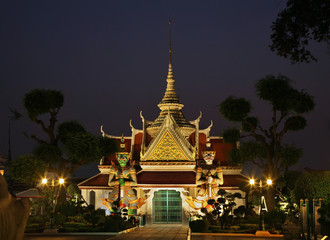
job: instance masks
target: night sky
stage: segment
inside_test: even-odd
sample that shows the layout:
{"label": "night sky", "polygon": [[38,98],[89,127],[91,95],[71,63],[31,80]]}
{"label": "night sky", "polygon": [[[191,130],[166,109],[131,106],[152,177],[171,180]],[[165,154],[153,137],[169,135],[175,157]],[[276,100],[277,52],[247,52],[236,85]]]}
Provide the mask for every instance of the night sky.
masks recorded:
{"label": "night sky", "polygon": [[[311,43],[311,50],[319,60],[315,63],[304,63],[292,65],[289,60],[279,57],[269,50],[271,26],[279,11],[285,7],[285,1],[278,0],[196,1],[69,1],[14,1],[2,1],[0,8],[0,122],[0,149],[3,155],[7,155],[8,143],[8,118],[10,114],[9,107],[23,112],[22,100],[25,93],[36,88],[54,89],[62,91],[65,97],[65,103],[59,115],[59,121],[75,119],[81,122],[89,132],[100,135],[100,125],[104,125],[105,132],[112,135],[130,135],[129,119],[136,128],[141,128],[140,109],[146,119],[153,120],[160,114],[157,105],[161,100],[165,91],[168,62],[168,18],[172,19],[172,37],[173,63],[176,89],[181,101],[185,105],[183,112],[188,120],[195,120],[202,110],[201,128],[207,127],[213,119],[212,135],[220,135],[224,129],[232,125],[220,116],[218,106],[228,95],[250,99],[257,115],[265,122],[270,118],[270,106],[259,102],[255,96],[254,85],[257,80],[269,74],[283,74],[293,80],[295,88],[304,89],[315,97],[316,106],[314,111],[307,115],[308,127],[300,132],[294,132],[286,137],[286,143],[295,143],[304,150],[304,155],[296,169],[302,169],[306,167],[330,170],[330,113],[329,109],[330,95],[330,54],[326,44]],[[26,120],[20,120],[12,123],[12,149],[13,157],[34,151],[35,142],[23,136],[22,131],[33,133],[40,129]],[[90,176],[98,172],[95,164],[79,169],[78,176]]]}

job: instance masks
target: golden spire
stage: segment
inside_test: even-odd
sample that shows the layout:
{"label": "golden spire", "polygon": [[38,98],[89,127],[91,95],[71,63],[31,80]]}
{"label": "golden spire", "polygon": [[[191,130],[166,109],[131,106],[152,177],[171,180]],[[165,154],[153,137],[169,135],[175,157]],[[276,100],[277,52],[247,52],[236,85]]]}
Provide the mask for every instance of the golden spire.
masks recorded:
{"label": "golden spire", "polygon": [[[158,106],[162,109],[163,108],[167,109],[169,107],[166,105],[179,104],[175,107],[179,107],[177,108],[180,109],[184,106],[181,103],[180,105],[179,99],[177,96],[176,91],[174,85],[175,80],[174,79],[172,64],[172,57],[171,38],[171,27],[169,27],[169,63],[168,72],[166,82],[167,80],[167,85],[165,93],[163,98],[161,102]],[[171,20],[169,20],[169,26],[171,25]]]}
{"label": "golden spire", "polygon": [[167,84],[164,96],[161,102],[157,105],[161,111],[157,119],[153,121],[153,123],[147,127],[147,131],[154,137],[158,130],[165,120],[166,117],[169,113],[173,117],[178,126],[187,130],[187,136],[189,136],[195,129],[193,125],[188,122],[181,111],[184,106],[185,105],[181,104],[175,90],[174,83],[175,82],[173,73],[172,62],[171,34],[171,20],[169,20],[169,64],[167,78],[166,77]]}
{"label": "golden spire", "polygon": [[171,44],[171,25],[170,27],[171,23],[171,21],[169,18],[169,64],[171,65],[172,64],[172,60],[171,55],[172,55]]}

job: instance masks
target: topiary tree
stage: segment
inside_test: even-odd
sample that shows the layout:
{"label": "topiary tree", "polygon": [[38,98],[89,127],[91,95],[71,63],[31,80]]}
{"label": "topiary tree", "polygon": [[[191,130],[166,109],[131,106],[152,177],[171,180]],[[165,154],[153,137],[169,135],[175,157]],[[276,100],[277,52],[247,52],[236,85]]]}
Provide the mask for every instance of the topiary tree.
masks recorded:
{"label": "topiary tree", "polygon": [[[235,200],[237,198],[242,198],[241,194],[239,193],[230,193],[222,189],[221,188],[218,192],[219,198],[215,199],[212,199],[208,200],[208,204],[210,205],[212,210],[211,214],[213,219],[214,217],[219,220],[221,228],[224,229],[229,229],[230,226],[234,223],[233,220],[234,215],[241,216],[239,215],[244,215],[245,211],[245,207],[243,206],[238,207],[234,213],[233,209],[236,205]],[[207,212],[204,210],[203,208],[203,212]]]}
{"label": "topiary tree", "polygon": [[330,203],[330,171],[308,171],[299,176],[296,182],[294,192],[297,203],[299,203],[300,198],[301,199],[309,199],[311,202],[313,199],[317,199],[321,198],[324,199],[325,204],[326,204]]}
{"label": "topiary tree", "polygon": [[[304,129],[307,124],[306,120],[302,115],[313,110],[315,104],[312,96],[303,90],[299,91],[292,86],[292,81],[283,75],[275,76],[270,75],[257,81],[255,85],[256,93],[259,99],[269,103],[271,112],[270,117],[270,125],[262,124],[257,117],[252,112],[252,107],[249,101],[231,96],[225,99],[220,105],[220,114],[229,121],[240,124],[238,127],[230,128],[224,131],[223,136],[225,142],[235,143],[241,140],[239,149],[233,149],[231,153],[231,159],[233,164],[241,164],[245,162],[251,162],[262,169],[265,178],[271,178],[274,183],[288,167],[294,165],[302,155],[302,150],[297,148],[293,144],[289,145],[284,143],[285,135],[291,131],[298,131]],[[270,188],[267,192],[267,204],[269,209],[273,210],[275,206],[275,188]]]}
{"label": "topiary tree", "polygon": [[18,182],[26,184],[31,187],[35,187],[40,181],[40,179],[43,175],[46,167],[46,163],[39,158],[38,156],[32,154],[28,154],[26,155],[22,155],[20,156],[11,164],[9,169],[10,173],[12,179]]}
{"label": "topiary tree", "polygon": [[[56,90],[35,89],[25,94],[23,101],[23,105],[26,111],[26,115],[29,120],[40,126],[40,128],[45,135],[41,136],[34,134],[25,134],[36,141],[38,145],[33,153],[45,162],[49,168],[55,168],[60,169],[62,175],[71,175],[79,166],[93,162],[98,161],[102,156],[106,156],[112,153],[117,149],[114,140],[107,138],[97,137],[87,132],[81,124],[74,120],[63,122],[58,125],[58,120],[59,113],[64,103],[64,97],[62,93]],[[24,116],[14,110],[13,112],[17,119]]]}

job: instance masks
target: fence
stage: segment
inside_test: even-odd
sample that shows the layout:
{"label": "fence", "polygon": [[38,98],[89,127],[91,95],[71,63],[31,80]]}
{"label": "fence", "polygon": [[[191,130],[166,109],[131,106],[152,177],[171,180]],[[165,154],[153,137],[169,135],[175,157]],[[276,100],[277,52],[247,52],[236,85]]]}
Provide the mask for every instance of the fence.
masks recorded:
{"label": "fence", "polygon": [[324,232],[322,228],[324,227],[318,222],[318,220],[321,216],[321,214],[317,212],[323,205],[323,199],[313,199],[312,206],[311,208],[310,203],[308,199],[303,200],[302,198],[300,201],[300,209],[301,225],[302,233],[301,231],[302,236],[302,240],[303,239],[311,240],[312,239],[316,240],[318,235],[319,237]]}

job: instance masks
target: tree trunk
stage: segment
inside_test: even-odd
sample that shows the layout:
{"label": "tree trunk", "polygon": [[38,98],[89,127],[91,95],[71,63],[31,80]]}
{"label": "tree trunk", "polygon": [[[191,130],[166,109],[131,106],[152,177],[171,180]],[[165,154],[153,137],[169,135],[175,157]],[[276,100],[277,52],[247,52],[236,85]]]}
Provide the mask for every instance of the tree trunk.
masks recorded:
{"label": "tree trunk", "polygon": [[62,204],[66,202],[66,187],[65,187],[61,185],[60,184],[58,191],[58,195],[57,204]]}
{"label": "tree trunk", "polygon": [[276,205],[275,197],[276,195],[276,182],[279,178],[280,176],[280,172],[276,164],[273,163],[274,159],[271,159],[271,164],[268,164],[267,169],[267,170],[265,173],[265,177],[266,179],[270,178],[272,181],[272,185],[271,185],[268,187],[267,187],[265,195],[266,195],[266,200],[268,211],[272,211],[275,209]]}
{"label": "tree trunk", "polygon": [[268,211],[273,211],[275,209],[276,203],[275,199],[276,191],[275,186],[271,186],[265,191],[267,191],[266,196],[266,200]]}

